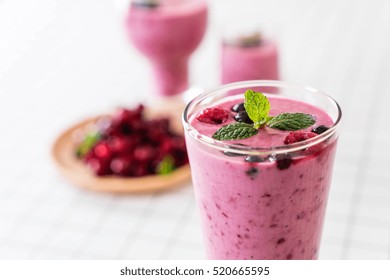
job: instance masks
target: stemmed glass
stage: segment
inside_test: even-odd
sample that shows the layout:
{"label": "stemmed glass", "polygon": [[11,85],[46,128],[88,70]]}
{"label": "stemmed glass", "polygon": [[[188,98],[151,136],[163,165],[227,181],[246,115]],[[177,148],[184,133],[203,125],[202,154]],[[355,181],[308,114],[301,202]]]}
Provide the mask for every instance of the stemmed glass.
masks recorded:
{"label": "stemmed glass", "polygon": [[189,85],[188,62],[191,55],[199,45],[203,37],[206,30],[207,20],[207,5],[206,0],[132,0],[129,8],[126,14],[126,30],[131,41],[138,51],[148,58],[151,64],[154,75],[156,95],[165,97],[178,95],[188,89]]}

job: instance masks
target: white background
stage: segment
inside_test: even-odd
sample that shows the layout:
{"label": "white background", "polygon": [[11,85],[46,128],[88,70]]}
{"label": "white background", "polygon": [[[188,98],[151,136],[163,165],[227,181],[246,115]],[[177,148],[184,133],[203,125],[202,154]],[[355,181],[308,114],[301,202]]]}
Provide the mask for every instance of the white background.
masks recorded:
{"label": "white background", "polygon": [[[180,260],[168,261],[164,260],[132,261],[117,260],[113,261],[109,260],[99,261],[100,260],[72,261],[65,260],[57,261],[22,261],[0,261],[0,276],[8,280],[33,279],[46,280],[50,280],[54,278],[60,280],[66,280],[75,278],[80,279],[94,279],[98,280],[113,279],[189,279],[197,280],[202,279],[238,279],[242,280],[263,279],[267,279],[271,280],[278,279],[291,279],[310,280],[314,278],[320,280],[326,280],[335,278],[340,279],[365,279],[370,278],[378,280],[385,280],[389,279],[388,261],[363,261],[359,260],[347,261],[319,261],[315,262],[309,261],[238,261],[213,261],[209,260],[205,261],[197,260],[188,261]],[[185,269],[203,269],[204,276],[193,275],[181,276],[156,276],[154,271],[154,276],[149,275],[137,276],[130,275],[130,271],[136,271],[144,269],[168,269],[176,271],[176,267],[180,269],[183,274]],[[235,275],[213,275],[215,271],[221,271],[220,267],[228,267],[232,269],[236,268],[237,273],[241,267],[244,272],[246,267],[253,268],[262,267],[264,272],[260,275],[239,276]],[[129,272],[125,275],[121,275],[122,269]],[[266,266],[269,272],[266,276]]]}
{"label": "white background", "polygon": [[[97,194],[83,191],[65,182],[54,169],[49,153],[52,142],[63,129],[84,118],[108,110],[117,105],[134,105],[150,96],[150,74],[147,62],[127,42],[122,23],[127,1],[91,0],[36,0],[0,0],[0,259],[204,259],[200,228],[190,184],[174,192],[136,196],[117,196]],[[320,257],[324,259],[390,259],[390,174],[389,170],[390,116],[390,1],[382,0],[337,1],[301,0],[250,1],[214,0],[210,2],[210,23],[205,39],[191,61],[191,84],[209,88],[218,84],[219,72],[219,42],[221,31],[228,24],[244,25],[249,21],[256,21],[279,42],[282,79],[309,85],[329,93],[340,102],[344,112],[344,121],[339,144]]]}

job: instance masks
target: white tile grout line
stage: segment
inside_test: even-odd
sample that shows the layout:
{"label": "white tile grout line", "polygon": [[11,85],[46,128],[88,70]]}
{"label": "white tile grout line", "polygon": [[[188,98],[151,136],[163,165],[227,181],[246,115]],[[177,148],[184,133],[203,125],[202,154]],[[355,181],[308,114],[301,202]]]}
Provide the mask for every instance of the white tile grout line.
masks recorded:
{"label": "white tile grout line", "polygon": [[[114,258],[115,259],[123,259],[127,251],[130,247],[133,241],[134,243],[137,237],[139,237],[139,229],[143,226],[145,222],[145,218],[149,215],[153,208],[153,199],[148,202],[148,203],[139,215],[137,221],[134,223],[133,228],[130,232],[129,235],[123,243],[120,250],[119,250]],[[158,196],[158,193],[154,193],[152,196],[154,198]]]}
{"label": "white tile grout line", "polygon": [[85,237],[83,242],[81,242],[82,246],[80,246],[75,250],[74,251],[72,255],[72,258],[76,258],[79,256],[86,255],[84,254],[88,252],[86,250],[88,247],[88,241],[90,241],[93,236],[103,229],[102,224],[103,222],[109,218],[109,216],[106,211],[108,209],[112,210],[116,209],[115,198],[113,195],[112,197],[108,197],[108,202],[107,200],[106,205],[103,206],[103,210],[98,217],[94,225],[90,226],[87,234]]}
{"label": "white tile grout line", "polygon": [[[327,64],[336,61],[334,60],[329,61],[329,57],[327,56],[326,52],[330,47],[323,47],[323,52],[317,65],[317,69],[313,69],[313,71],[307,72],[308,76],[308,80],[313,81],[315,80],[315,83],[318,83],[321,77],[326,77],[326,75],[322,75],[329,69],[321,67],[323,65],[329,65]],[[334,33],[339,34],[342,32],[337,27],[337,16],[341,15],[346,7],[348,1],[339,1],[337,6],[332,6],[333,12],[332,16],[333,14],[332,21],[329,23],[332,24],[332,28],[330,29],[329,36],[331,38]],[[347,36],[336,36],[342,40],[346,41]],[[329,39],[328,41],[328,45],[335,44]],[[318,26],[312,25],[312,28],[318,28]],[[324,1],[322,3],[328,3],[330,2]],[[352,20],[348,22],[352,25]],[[325,29],[329,28],[326,25],[324,28]]]}
{"label": "white tile grout line", "polygon": [[166,259],[170,252],[173,246],[177,243],[179,234],[183,231],[183,226],[188,220],[190,210],[195,206],[192,202],[191,204],[193,197],[191,196],[187,197],[188,201],[187,206],[184,211],[181,215],[180,219],[177,224],[171,235],[166,243],[164,248],[159,258],[160,259]]}
{"label": "white tile grout line", "polygon": [[[43,203],[49,196],[50,195],[45,195],[45,191],[43,188],[40,193],[36,193],[31,201],[29,205],[22,214],[15,219],[13,221],[13,232],[17,231],[29,218],[26,214],[32,212],[36,207],[36,205]],[[25,180],[25,177],[21,177],[20,180]],[[14,196],[15,194],[10,193]]]}
{"label": "white tile grout line", "polygon": [[[342,254],[340,257],[345,259],[346,257],[347,251],[349,248],[349,240],[348,238],[350,234],[348,234],[352,229],[351,216],[355,213],[350,211],[348,224],[346,232],[344,232],[344,241],[345,239],[343,246]],[[347,70],[345,74],[348,78],[344,80],[344,82],[342,85],[342,90],[343,88],[345,89],[341,91],[344,92],[348,92],[352,90],[353,88],[358,86],[358,84],[356,83],[349,84],[349,80],[350,81],[353,79],[349,78],[351,71],[347,71],[352,67],[353,67],[353,63],[351,63],[347,66]],[[354,200],[353,198],[350,204],[351,204],[350,208],[356,209],[354,208],[358,206],[353,206],[358,202],[355,197],[357,195],[354,195]],[[347,105],[347,102],[342,102],[343,99],[347,97],[348,96],[344,94],[339,97],[340,99],[340,103],[346,103]],[[326,56],[326,55],[322,56],[325,60]],[[318,77],[322,74],[317,74]],[[356,185],[355,188],[355,192],[353,193],[356,193]],[[360,165],[361,167],[361,162]]]}
{"label": "white tile grout line", "polygon": [[[342,255],[340,256],[344,259],[348,258],[349,250],[351,246],[351,238],[357,218],[356,213],[359,206],[360,199],[361,197],[360,193],[366,181],[366,175],[365,168],[372,158],[368,155],[371,148],[372,141],[369,137],[365,137],[364,142],[365,151],[363,154],[362,150],[358,162],[358,169],[356,178],[355,183],[355,189],[353,192],[353,199],[349,211],[349,216],[348,223],[344,238]],[[376,85],[377,89],[375,92],[379,95],[375,96],[380,100],[380,94],[384,95],[384,91],[380,89],[382,86],[382,81],[386,81],[386,75],[388,74],[381,70],[382,63],[385,63],[385,61],[380,61],[377,73],[378,73],[377,79],[378,83]],[[379,113],[383,104],[380,102],[376,102],[375,103],[373,99],[368,111],[370,112],[370,117],[374,119]],[[377,127],[376,122],[372,122],[368,123],[364,129],[369,135],[375,135],[373,134]]]}
{"label": "white tile grout line", "polygon": [[54,221],[51,226],[47,228],[47,231],[45,235],[41,238],[30,252],[29,256],[31,256],[37,253],[38,251],[48,247],[48,240],[49,240],[53,237],[53,233],[58,233],[61,229],[65,223],[66,219],[71,213],[70,209],[72,209],[72,205],[74,206],[78,204],[82,198],[83,197],[79,194],[83,191],[79,190],[77,195],[73,198],[68,208],[64,209],[60,218]]}

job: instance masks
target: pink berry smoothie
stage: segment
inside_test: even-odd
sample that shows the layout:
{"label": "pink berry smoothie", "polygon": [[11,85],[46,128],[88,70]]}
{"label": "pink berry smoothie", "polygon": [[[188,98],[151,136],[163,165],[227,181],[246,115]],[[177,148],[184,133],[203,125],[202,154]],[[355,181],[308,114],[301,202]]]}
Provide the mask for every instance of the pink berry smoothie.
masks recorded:
{"label": "pink berry smoothie", "polygon": [[[233,117],[237,114],[231,110],[234,105],[243,102],[243,95],[228,97],[206,108],[219,107],[229,112],[229,118],[224,124],[210,124],[196,120],[199,111],[189,116],[188,122],[193,131],[189,133],[186,125],[186,140],[197,204],[200,210],[206,248],[209,259],[316,259],[318,254],[335,153],[337,138],[336,134],[325,136],[326,132],[311,139],[325,138],[308,148],[303,147],[293,151],[277,152],[280,147],[288,149],[290,145],[284,144],[284,140],[289,133],[279,130],[263,129],[256,135],[246,139],[223,141],[226,145],[236,144],[244,148],[237,153],[216,148],[190,135],[194,131],[199,135],[211,137],[220,127],[236,121]],[[271,94],[268,98],[271,104],[271,117],[283,112],[299,112],[313,115],[316,120],[315,125],[304,130],[310,131],[317,126],[333,127],[335,121],[323,110],[310,104],[295,100],[275,96]],[[268,153],[251,154],[250,148],[264,148]],[[303,142],[293,144],[295,147]]]}
{"label": "pink berry smoothie", "polygon": [[255,36],[255,35],[260,36],[258,33],[249,37],[244,37],[231,42],[225,42],[222,44],[221,57],[221,81],[223,84],[248,80],[279,80],[278,59],[278,51],[276,43],[271,40],[266,40]]}
{"label": "pink berry smoothie", "polygon": [[182,0],[136,1],[134,0],[130,6],[126,21],[126,27],[130,38],[136,48],[151,61],[156,81],[157,93],[163,96],[169,96],[178,94],[184,91],[188,88],[188,61],[190,56],[200,44],[206,29],[207,21],[207,5],[205,0]]}

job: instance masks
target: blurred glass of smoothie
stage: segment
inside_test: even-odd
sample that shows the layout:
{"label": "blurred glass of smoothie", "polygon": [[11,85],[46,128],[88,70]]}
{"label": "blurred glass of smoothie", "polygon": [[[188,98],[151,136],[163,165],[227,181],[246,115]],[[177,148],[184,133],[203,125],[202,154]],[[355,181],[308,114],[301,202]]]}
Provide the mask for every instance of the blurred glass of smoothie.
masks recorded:
{"label": "blurred glass of smoothie", "polygon": [[130,38],[132,42],[139,51],[149,59],[152,64],[156,81],[157,93],[163,96],[170,96],[179,94],[188,89],[188,61],[190,56],[200,44],[206,29],[207,21],[207,7],[206,0],[132,0],[126,19],[126,27]]}
{"label": "blurred glass of smoothie", "polygon": [[260,32],[255,32],[240,35],[226,36],[223,40],[221,54],[221,80],[222,84],[250,80],[279,80],[278,59],[278,52],[276,42],[269,39],[263,38]]}
{"label": "blurred glass of smoothie", "polygon": [[[188,104],[184,112],[183,121],[197,205],[200,211],[207,254],[210,259],[316,259],[318,254],[337,141],[341,112],[337,103],[327,95],[312,88],[275,81],[251,81],[226,85],[198,96]],[[295,132],[265,128],[261,128],[257,135],[245,139],[221,141],[215,140],[212,136],[220,127],[239,122],[250,123],[243,106],[245,90],[254,88],[264,88],[277,89],[271,94],[265,93],[271,105],[270,116],[275,116],[281,113],[294,113],[298,112],[313,115],[315,124]],[[231,96],[232,91],[241,92]]]}

